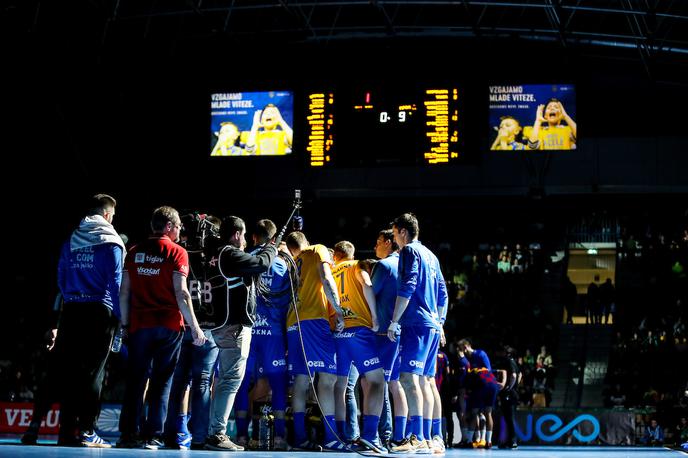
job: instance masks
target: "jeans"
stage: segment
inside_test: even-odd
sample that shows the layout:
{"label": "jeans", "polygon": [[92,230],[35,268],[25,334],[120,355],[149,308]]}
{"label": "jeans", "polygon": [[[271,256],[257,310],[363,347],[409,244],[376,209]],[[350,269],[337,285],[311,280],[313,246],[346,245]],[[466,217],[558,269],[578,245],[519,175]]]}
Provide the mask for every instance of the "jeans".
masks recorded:
{"label": "jeans", "polygon": [[207,342],[201,347],[193,345],[193,339],[189,327],[185,331],[178,363],[174,373],[169,399],[167,419],[165,425],[165,435],[171,440],[177,432],[176,422],[187,386],[191,383],[190,393],[191,415],[190,430],[194,442],[199,443],[205,439],[208,429],[211,397],[210,392],[210,383],[218,353],[218,349],[213,339],[210,331],[206,331]]}
{"label": "jeans", "polygon": [[[166,416],[172,377],[179,357],[183,335],[182,331],[174,331],[168,328],[160,326],[140,329],[129,336],[129,353],[126,389],[119,424],[120,431],[124,437],[128,439],[140,434],[144,439],[157,438],[161,437]],[[143,407],[143,398],[147,380],[149,385],[146,395],[148,406],[147,418],[144,425],[139,424]]]}
{"label": "jeans", "polygon": [[356,384],[359,377],[359,372],[353,363],[350,368],[345,395],[347,424],[346,425],[346,436],[343,440],[352,440],[360,436],[360,431],[358,421],[358,412],[355,391]]}
{"label": "jeans", "polygon": [[219,349],[219,373],[214,386],[214,394],[211,405],[210,416],[210,422],[207,435],[226,434],[228,419],[232,409],[236,395],[244,376],[251,340],[251,327],[239,325],[230,325],[213,332],[213,337]]}
{"label": "jeans", "polygon": [[382,441],[384,443],[392,439],[393,430],[392,429],[392,421],[393,423],[392,415],[389,392],[388,385],[389,384],[385,383],[384,392],[384,400],[378,428],[379,437]]}

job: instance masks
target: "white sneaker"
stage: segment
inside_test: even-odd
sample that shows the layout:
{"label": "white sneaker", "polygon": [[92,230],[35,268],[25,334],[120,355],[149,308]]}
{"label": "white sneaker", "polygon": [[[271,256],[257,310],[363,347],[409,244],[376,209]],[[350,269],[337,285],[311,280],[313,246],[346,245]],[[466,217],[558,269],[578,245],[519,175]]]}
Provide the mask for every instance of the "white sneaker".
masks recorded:
{"label": "white sneaker", "polygon": [[446,448],[444,443],[442,437],[438,435],[433,436],[431,443],[432,442],[434,453],[438,454],[442,454],[446,452]]}

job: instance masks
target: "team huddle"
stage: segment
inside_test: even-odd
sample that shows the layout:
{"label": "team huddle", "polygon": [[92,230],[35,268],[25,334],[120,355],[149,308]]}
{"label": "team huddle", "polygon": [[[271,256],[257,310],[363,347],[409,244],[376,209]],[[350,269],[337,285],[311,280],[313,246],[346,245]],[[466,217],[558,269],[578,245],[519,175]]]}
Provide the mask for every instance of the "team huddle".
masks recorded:
{"label": "team huddle", "polygon": [[[121,448],[183,448],[234,451],[253,445],[248,438],[249,391],[253,381],[269,384],[274,421],[274,450],[365,451],[372,453],[443,453],[442,406],[435,378],[439,345],[444,343],[443,327],[448,307],[447,290],[437,257],[418,240],[419,228],[417,217],[407,212],[394,220],[391,229],[380,230],[375,245],[376,260],[356,260],[354,244],[341,240],[330,250],[322,244],[311,244],[300,230],[290,233],[282,240],[271,220],[259,220],[252,234],[254,250],[246,252],[246,225],[240,217],[194,217],[195,233],[186,232],[177,210],[166,206],[154,210],[151,222],[152,236],[127,250],[112,225],[116,201],[108,195],[96,195],[88,214],[64,246],[58,270],[63,304],[61,327],[53,330],[55,394],[63,409],[58,445],[112,446],[95,433],[106,360],[117,328],[121,327],[128,344],[125,393],[119,423]],[[465,343],[463,364],[471,412],[488,414],[503,383],[495,380],[486,356]],[[37,398],[33,421],[21,442],[35,444],[41,420],[53,398],[44,392]],[[324,424],[324,437],[315,436],[306,425],[307,402],[314,393]],[[360,432],[356,399],[350,394],[359,377],[363,393]],[[288,444],[285,423],[290,382],[293,426]],[[229,417],[234,409],[238,435],[233,442],[227,435]],[[92,356],[75,361],[74,354],[88,350]],[[80,337],[87,331],[93,335],[86,347]],[[67,364],[69,378],[59,371]]]}
{"label": "team huddle", "polygon": [[[267,291],[257,295],[254,321],[245,374],[236,398],[237,444],[224,436],[206,442],[205,447],[217,450],[239,450],[247,443],[248,427],[249,386],[253,378],[266,378],[272,392],[275,449],[287,449],[284,419],[289,375],[293,377],[292,407],[293,415],[293,448],[301,450],[330,451],[364,450],[381,453],[389,451],[399,453],[444,451],[441,429],[441,404],[434,379],[437,355],[447,308],[447,291],[437,258],[418,241],[418,222],[414,215],[404,214],[395,220],[392,229],[380,231],[375,249],[379,261],[374,265],[354,259],[355,247],[347,240],[336,243],[331,253],[324,245],[310,244],[302,232],[293,232],[286,236],[279,253],[257,282],[268,286]],[[360,374],[363,391],[361,432],[354,437],[348,427],[346,393],[353,372]],[[312,378],[317,378],[316,392],[324,423],[324,439],[319,444],[306,431],[306,403]],[[394,403],[394,427],[378,433],[388,384]],[[261,250],[275,234],[274,226],[263,220],[253,239]]]}

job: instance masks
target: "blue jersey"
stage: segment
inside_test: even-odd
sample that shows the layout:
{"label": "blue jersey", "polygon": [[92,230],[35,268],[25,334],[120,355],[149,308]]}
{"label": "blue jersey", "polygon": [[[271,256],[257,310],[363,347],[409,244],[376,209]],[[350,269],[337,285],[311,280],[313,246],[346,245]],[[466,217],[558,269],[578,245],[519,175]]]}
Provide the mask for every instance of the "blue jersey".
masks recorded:
{"label": "blue jersey", "polygon": [[[257,296],[256,301],[256,319],[253,325],[253,333],[261,335],[283,335],[286,328],[286,317],[291,301],[291,292],[289,275],[286,262],[277,255],[267,271],[261,274],[260,281],[270,288],[270,295],[267,300],[261,296]],[[260,246],[250,254],[254,254],[261,250]]]}
{"label": "blue jersey", "polygon": [[387,257],[379,261],[375,266],[373,270],[371,281],[376,300],[376,305],[377,317],[379,325],[379,333],[385,333],[390,324],[397,294],[398,267],[399,259],[398,253],[394,252]]}
{"label": "blue jersey", "polygon": [[456,377],[460,387],[463,388],[464,386],[464,381],[468,372],[470,368],[470,364],[467,358],[465,356],[460,358],[456,372]]}
{"label": "blue jersey", "polygon": [[446,307],[447,297],[446,285],[441,271],[438,259],[431,251],[422,245],[420,241],[414,240],[401,250],[399,260],[399,271],[397,296],[409,299],[409,304],[399,322],[404,326],[420,326],[438,328],[440,317],[438,312],[441,308]]}
{"label": "blue jersey", "polygon": [[115,316],[120,317],[119,298],[119,292],[122,276],[123,250],[119,245],[112,243],[107,243],[85,247],[74,250],[70,250],[70,240],[63,245],[58,267],[58,285],[65,302],[100,302],[112,311]]}
{"label": "blue jersey", "polygon": [[489,358],[487,354],[483,350],[475,349],[471,355],[468,358],[470,364],[470,368],[473,369],[485,368],[491,371],[491,366]]}

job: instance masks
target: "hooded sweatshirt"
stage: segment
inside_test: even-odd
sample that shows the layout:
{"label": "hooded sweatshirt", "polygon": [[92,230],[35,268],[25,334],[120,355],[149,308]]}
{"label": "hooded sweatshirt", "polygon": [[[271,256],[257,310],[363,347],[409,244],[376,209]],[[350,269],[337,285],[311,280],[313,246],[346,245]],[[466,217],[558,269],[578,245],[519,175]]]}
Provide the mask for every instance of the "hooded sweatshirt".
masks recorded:
{"label": "hooded sweatshirt", "polygon": [[120,318],[119,297],[119,289],[121,284],[123,260],[125,253],[124,243],[111,224],[102,215],[92,215],[84,218],[77,229],[73,232],[69,240],[64,243],[58,265],[58,285],[64,298],[65,303],[82,302],[90,302],[101,303],[111,310],[116,317]]}

